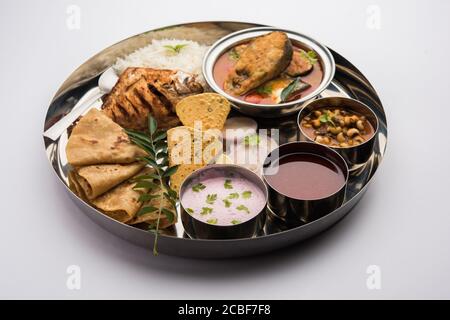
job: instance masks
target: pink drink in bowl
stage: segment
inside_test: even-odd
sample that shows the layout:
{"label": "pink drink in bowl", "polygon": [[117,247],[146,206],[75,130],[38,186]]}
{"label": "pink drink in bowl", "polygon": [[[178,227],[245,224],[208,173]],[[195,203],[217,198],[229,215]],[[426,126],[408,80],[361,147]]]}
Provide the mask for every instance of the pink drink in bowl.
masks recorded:
{"label": "pink drink in bowl", "polygon": [[268,195],[266,186],[260,177],[251,171],[243,167],[234,165],[211,165],[196,171],[186,178],[180,189],[180,200],[182,208],[182,220],[186,231],[191,237],[211,239],[244,238],[253,236],[262,226],[265,219],[265,211]]}

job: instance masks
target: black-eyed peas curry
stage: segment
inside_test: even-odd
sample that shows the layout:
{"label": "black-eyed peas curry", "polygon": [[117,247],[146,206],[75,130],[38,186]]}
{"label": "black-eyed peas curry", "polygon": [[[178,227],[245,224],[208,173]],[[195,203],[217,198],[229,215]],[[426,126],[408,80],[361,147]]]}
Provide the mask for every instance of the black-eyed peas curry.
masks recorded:
{"label": "black-eyed peas curry", "polygon": [[372,125],[365,116],[352,111],[341,108],[329,108],[325,107],[311,112],[301,120],[301,127],[304,133],[312,140],[318,143],[332,147],[337,147],[346,148],[359,145],[370,139],[374,134],[374,129]]}

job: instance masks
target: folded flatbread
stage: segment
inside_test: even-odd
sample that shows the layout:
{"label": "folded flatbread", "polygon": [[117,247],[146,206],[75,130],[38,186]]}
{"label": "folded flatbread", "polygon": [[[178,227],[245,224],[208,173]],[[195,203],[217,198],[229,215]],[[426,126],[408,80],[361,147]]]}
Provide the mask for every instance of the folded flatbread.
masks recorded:
{"label": "folded flatbread", "polygon": [[86,200],[86,197],[83,190],[76,179],[76,175],[74,171],[72,169],[68,174],[69,188],[79,197],[85,200]]}
{"label": "folded flatbread", "polygon": [[126,223],[134,217],[141,207],[142,203],[138,201],[141,192],[137,190],[133,189],[136,183],[129,180],[120,184],[108,192],[107,192],[93,200],[90,201],[91,204],[108,216],[120,222]]}
{"label": "folded flatbread", "polygon": [[132,177],[142,170],[145,164],[140,162],[135,162],[130,164],[111,164],[93,165],[80,167],[75,170],[73,178],[81,189],[86,197],[91,200],[104,193],[126,180]]}
{"label": "folded flatbread", "polygon": [[66,153],[68,162],[73,166],[83,166],[97,164],[119,164],[135,162],[137,157],[146,155],[144,151],[132,143],[123,129],[101,111],[96,109],[91,109],[87,114],[83,116],[73,129],[66,147]]}
{"label": "folded flatbread", "polygon": [[[156,226],[159,213],[157,212],[151,212],[153,213],[148,213],[136,216],[131,220],[127,223],[131,225],[142,223],[147,223]],[[163,213],[160,218],[159,227],[161,229],[167,228],[169,226],[177,222],[177,214],[173,222],[170,222]],[[159,208],[161,200],[161,197],[150,200],[142,205],[145,206],[151,206]],[[166,208],[175,213],[176,213],[175,209],[171,205],[169,201],[164,197],[162,197],[162,208]],[[161,189],[156,189],[151,192],[151,195],[156,195],[161,196]]]}

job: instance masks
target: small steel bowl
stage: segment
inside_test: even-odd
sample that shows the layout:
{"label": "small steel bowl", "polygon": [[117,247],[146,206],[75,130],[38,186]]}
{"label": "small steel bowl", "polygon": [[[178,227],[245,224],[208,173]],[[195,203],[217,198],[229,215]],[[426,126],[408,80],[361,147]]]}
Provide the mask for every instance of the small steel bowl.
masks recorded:
{"label": "small steel bowl", "polygon": [[[216,92],[226,97],[231,103],[234,108],[245,114],[257,117],[269,118],[286,116],[294,113],[301,109],[306,103],[317,96],[328,87],[334,77],[335,69],[335,62],[331,53],[328,48],[308,36],[292,31],[270,27],[259,27],[241,30],[228,35],[215,42],[206,54],[203,61],[203,74],[209,86]],[[281,31],[286,33],[293,44],[308,50],[314,50],[317,54],[323,70],[323,78],[321,83],[317,89],[306,96],[290,102],[277,104],[255,104],[244,101],[230,95],[220,88],[220,86],[215,82],[213,72],[214,66],[218,58],[225,52],[236,45],[247,42],[253,38],[266,34],[273,31]]]}
{"label": "small steel bowl", "polygon": [[[268,196],[268,190],[263,180],[255,173],[243,167],[235,165],[227,165],[216,164],[214,165],[209,165],[194,172],[185,179],[180,188],[180,198],[181,218],[185,231],[189,237],[200,239],[227,239],[250,238],[257,234],[263,228],[266,217],[266,207]],[[205,174],[212,175],[216,174],[226,178],[237,174],[253,183],[262,190],[265,197],[265,204],[262,210],[251,219],[240,224],[225,226],[208,224],[195,218],[187,212],[183,206],[182,198],[184,193],[189,185],[194,182],[199,182]]]}
{"label": "small steel bowl", "polygon": [[308,141],[315,142],[303,130],[301,124],[302,119],[313,111],[319,109],[326,107],[337,108],[344,108],[348,110],[353,111],[366,117],[373,127],[374,133],[372,137],[360,145],[347,147],[340,147],[328,146],[339,153],[345,160],[351,172],[352,171],[358,169],[368,161],[372,155],[378,130],[379,124],[377,117],[370,107],[359,101],[354,99],[342,97],[327,97],[315,100],[307,104],[300,112],[297,119],[297,123],[300,130],[300,141]]}
{"label": "small steel bowl", "polygon": [[[272,151],[267,157],[264,164],[263,178],[268,187],[269,193],[268,208],[279,218],[283,219],[286,223],[299,224],[303,224],[311,222],[322,217],[340,207],[344,201],[347,183],[348,183],[349,172],[348,167],[344,159],[335,151],[325,146],[310,142],[291,142],[282,145],[278,148]],[[342,171],[345,177],[345,182],[339,190],[332,194],[323,198],[309,199],[292,198],[285,195],[275,188],[268,182],[267,178],[271,164],[284,156],[297,153],[317,155],[330,161],[339,167]]]}

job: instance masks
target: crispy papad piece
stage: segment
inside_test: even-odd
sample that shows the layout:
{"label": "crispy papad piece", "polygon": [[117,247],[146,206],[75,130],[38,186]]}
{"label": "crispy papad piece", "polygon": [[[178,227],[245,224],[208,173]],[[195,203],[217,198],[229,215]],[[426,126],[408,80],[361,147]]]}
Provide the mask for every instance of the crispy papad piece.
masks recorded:
{"label": "crispy papad piece", "polygon": [[195,127],[196,122],[201,124],[201,130],[216,129],[222,129],[229,113],[231,109],[229,101],[221,95],[214,93],[204,93],[201,94],[190,96],[183,99],[176,105],[176,111],[177,115],[183,124],[184,126]]}
{"label": "crispy papad piece", "polygon": [[145,164],[141,162],[136,162],[129,164],[107,164],[86,166],[75,169],[75,179],[80,187],[82,188],[87,198],[91,200],[110,190],[111,189],[124,181],[132,177],[142,170]]}
{"label": "crispy papad piece", "polygon": [[223,146],[221,138],[221,132],[218,130],[199,131],[187,126],[178,126],[167,131],[167,138],[169,158],[169,167],[178,165],[178,169],[170,178],[170,187],[178,193],[182,183],[189,174],[213,162],[223,151]]}
{"label": "crispy papad piece", "polygon": [[82,117],[73,129],[68,141],[66,148],[66,154],[68,162],[74,167],[98,164],[119,164],[135,162],[137,157],[146,155],[144,151],[131,143],[125,131],[101,111],[96,109],[91,109],[87,114]]}
{"label": "crispy papad piece", "polygon": [[216,157],[220,155],[223,151],[222,134],[220,130],[216,129],[211,129],[204,131],[196,130],[187,126],[178,126],[167,131],[167,141],[169,156],[169,165],[171,166],[183,164],[203,164],[205,165],[213,162]]}

